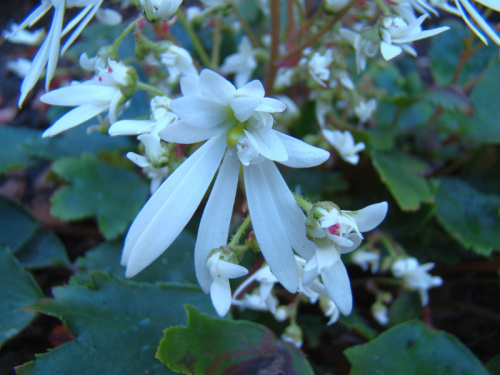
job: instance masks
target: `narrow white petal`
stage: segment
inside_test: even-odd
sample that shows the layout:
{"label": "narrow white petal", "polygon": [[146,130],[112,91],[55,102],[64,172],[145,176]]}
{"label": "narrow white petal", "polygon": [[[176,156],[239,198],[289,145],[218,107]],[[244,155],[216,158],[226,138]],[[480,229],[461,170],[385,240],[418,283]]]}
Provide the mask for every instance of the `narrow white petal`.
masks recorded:
{"label": "narrow white petal", "polygon": [[231,156],[226,155],[221,166],[220,170],[203,213],[198,232],[195,248],[195,268],[198,281],[205,293],[207,293],[212,279],[207,268],[206,263],[209,253],[214,249],[227,244],[230,221],[232,214],[238,179],[239,167],[239,163],[237,159]]}
{"label": "narrow white petal", "polygon": [[48,91],[49,90],[50,82],[54,75],[59,55],[61,34],[64,16],[65,7],[64,3],[60,3],[59,5],[54,7],[55,9],[54,15],[48,37],[47,38],[50,42],[45,81],[45,90]]}
{"label": "narrow white petal", "polygon": [[[21,30],[27,27],[27,26],[31,27],[34,24],[48,12],[52,6],[52,4],[49,0],[44,2],[42,1],[39,7],[34,10],[18,27],[16,30]],[[14,33],[16,32],[15,30]]]}
{"label": "narrow white petal", "polygon": [[149,166],[151,164],[147,158],[145,156],[137,154],[132,152],[129,152],[126,154],[127,158],[140,167],[144,168],[145,167]]}
{"label": "narrow white petal", "polygon": [[85,16],[92,7],[92,5],[87,5],[89,6],[84,7],[80,12],[67,23],[62,31],[61,37],[62,37],[66,36],[68,32],[72,30]]}
{"label": "narrow white petal", "polygon": [[321,274],[322,280],[329,296],[334,302],[343,315],[349,315],[352,310],[352,295],[349,278],[345,267],[342,261],[340,260],[332,266],[324,270]]}
{"label": "narrow white petal", "polygon": [[463,7],[462,1],[456,0],[455,1],[455,3],[460,15],[469,28],[476,34],[484,44],[488,45],[488,41],[486,38],[480,31],[469,19]]}
{"label": "narrow white petal", "polygon": [[193,96],[182,97],[172,100],[170,105],[173,112],[181,119],[196,127],[210,127],[215,126],[226,120],[228,116],[227,108],[219,104],[212,102],[201,96]]}
{"label": "narrow white petal", "polygon": [[111,136],[122,135],[137,135],[141,134],[148,133],[152,130],[156,123],[150,120],[120,120],[112,124],[108,130],[108,132]]}
{"label": "narrow white petal", "polygon": [[369,231],[373,229],[379,225],[384,219],[387,213],[388,209],[388,202],[381,202],[374,204],[370,205],[360,210],[356,211],[346,211],[356,222],[358,226],[359,231],[364,232]]}
{"label": "narrow white petal", "polygon": [[65,106],[77,106],[85,104],[98,103],[109,103],[116,92],[117,88],[111,86],[88,84],[75,84],[70,86],[64,87],[48,92],[40,97],[41,101],[47,104]]}
{"label": "narrow white petal", "polygon": [[302,280],[303,285],[307,285],[311,283],[319,276],[318,265],[318,260],[316,255],[314,255],[307,263],[304,268],[304,272]]}
{"label": "narrow white petal", "polygon": [[246,135],[262,156],[268,159],[280,162],[284,162],[288,159],[288,155],[286,150],[283,144],[278,137],[279,132],[272,129],[266,128],[258,128],[251,131],[245,130]]}
{"label": "narrow white petal", "polygon": [[313,256],[315,247],[313,242],[307,239],[306,230],[306,216],[296,201],[281,174],[275,164],[270,161],[266,161],[260,164],[270,190],[271,195],[289,240],[294,250],[303,258],[307,260]]}
{"label": "narrow white petal", "polygon": [[288,234],[283,226],[282,221],[287,219],[284,213],[279,211],[275,204],[273,195],[271,193],[269,184],[266,180],[266,175],[262,169],[262,164],[266,163],[266,160],[264,163],[252,165],[243,168],[244,172],[244,179],[249,209],[252,220],[252,225],[260,248],[272,272],[284,287],[293,294],[298,290],[298,273],[293,253],[292,247],[288,238]]}
{"label": "narrow white petal", "polygon": [[492,9],[498,11],[496,12],[500,12],[500,2],[497,1],[499,0],[474,0],[477,2]]}
{"label": "narrow white petal", "polygon": [[421,31],[416,35],[414,35],[406,37],[399,38],[394,40],[394,43],[402,44],[411,42],[434,36],[450,29],[450,27],[446,26],[442,26],[444,27],[438,27],[433,29]]}
{"label": "narrow white petal", "polygon": [[210,296],[215,309],[221,317],[226,315],[229,310],[231,306],[231,291],[229,281],[230,280],[220,277],[213,281],[210,287]]}
{"label": "narrow white petal", "polygon": [[110,124],[112,125],[116,120],[117,114],[116,114],[118,106],[123,97],[123,96],[120,90],[116,90],[109,103],[108,119]]}
{"label": "narrow white petal", "polygon": [[167,249],[183,229],[194,213],[205,193],[219,165],[226,148],[224,137],[218,136],[208,141],[175,170],[171,176],[166,180],[149,200],[135,219],[130,228],[126,238],[122,258],[122,264],[127,264],[126,276],[131,277],[138,273],[152,262]]}
{"label": "narrow white petal", "polygon": [[68,112],[64,115],[58,120],[50,127],[43,132],[42,137],[50,137],[58,134],[62,132],[78,125],[88,120],[102,112],[106,110],[109,106],[105,105],[86,104],[77,107]]}
{"label": "narrow white petal", "polygon": [[331,241],[327,239],[323,239],[321,240],[317,240],[316,243],[317,248],[316,251],[316,255],[318,266],[318,271],[321,273],[325,269],[331,266],[336,262],[340,260],[340,256],[338,251]]}
{"label": "narrow white petal", "polygon": [[286,109],[286,105],[284,103],[277,99],[266,97],[261,100],[261,101],[259,105],[257,106],[256,111],[268,112],[271,113],[278,112],[282,112]]}
{"label": "narrow white petal", "polygon": [[211,127],[203,128],[191,125],[185,121],[180,120],[167,125],[164,129],[159,132],[159,136],[164,140],[168,142],[173,142],[183,144],[189,144],[199,142],[213,137],[218,134],[223,132],[228,127],[224,124]]}
{"label": "narrow white petal", "polygon": [[94,5],[92,9],[86,16],[78,26],[67,41],[66,41],[61,50],[61,55],[63,55],[81,33],[94,16],[102,2],[102,0],[98,2],[98,3]]}
{"label": "narrow white petal", "polygon": [[330,154],[327,150],[312,146],[298,139],[279,132],[275,132],[285,147],[288,155],[288,160],[280,163],[293,168],[306,168],[316,166],[324,162],[329,158]]}
{"label": "narrow white petal", "polygon": [[461,4],[469,13],[473,19],[477,24],[495,43],[495,44],[500,45],[500,38],[484,18],[468,1],[462,1]]}
{"label": "narrow white petal", "polygon": [[248,274],[248,270],[244,267],[239,265],[223,261],[219,261],[217,265],[217,270],[219,275],[224,278],[228,279],[237,278],[244,276]]}

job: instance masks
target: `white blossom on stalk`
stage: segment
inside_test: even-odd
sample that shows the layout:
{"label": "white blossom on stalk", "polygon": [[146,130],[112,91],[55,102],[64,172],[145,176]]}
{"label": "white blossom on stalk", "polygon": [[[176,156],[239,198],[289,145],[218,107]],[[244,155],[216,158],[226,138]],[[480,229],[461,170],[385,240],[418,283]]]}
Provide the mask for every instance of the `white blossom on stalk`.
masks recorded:
{"label": "white blossom on stalk", "polygon": [[351,260],[357,265],[361,267],[364,271],[368,270],[370,267],[371,273],[377,273],[380,266],[380,258],[381,260],[380,252],[376,250],[369,250],[359,249],[351,255]]}
{"label": "white blossom on stalk", "polygon": [[404,287],[410,290],[417,290],[419,293],[421,301],[423,306],[427,305],[428,301],[428,289],[438,286],[441,286],[443,282],[440,276],[433,276],[428,273],[434,267],[434,263],[428,263],[420,265],[417,259],[410,256],[409,258],[397,260],[392,266],[392,272],[395,277],[402,278],[404,282]]}
{"label": "white blossom on stalk", "polygon": [[358,73],[362,72],[366,67],[368,57],[374,57],[377,52],[379,44],[372,39],[367,37],[363,32],[359,33],[345,28],[340,28],[339,33],[352,45],[355,50],[355,58],[357,70]]}
{"label": "white blossom on stalk", "polygon": [[[243,282],[236,290],[234,294],[237,299],[233,299],[232,304],[243,309],[247,308],[252,310],[269,311],[275,313],[277,305],[277,300],[272,293],[273,285],[279,281],[272,273],[268,265],[265,265]],[[240,293],[254,282],[260,283],[258,289],[250,294],[246,293],[242,298],[238,298]]]}
{"label": "white blossom on stalk", "polygon": [[388,309],[386,305],[379,301],[376,301],[371,307],[371,312],[374,319],[381,325],[387,325],[389,321],[388,313]]}
{"label": "white blossom on stalk", "polygon": [[177,10],[181,4],[183,0],[139,0],[139,7],[142,12],[147,20],[154,23],[156,22],[169,20]]}
{"label": "white blossom on stalk", "polygon": [[18,58],[15,60],[9,61],[6,66],[7,70],[12,72],[16,74],[19,78],[24,78],[28,72],[30,68],[31,64],[31,61],[27,59],[23,58]]}
{"label": "white blossom on stalk", "polygon": [[143,169],[146,175],[151,179],[150,188],[150,193],[153,194],[168,175],[169,169],[167,165],[169,160],[165,148],[161,145],[161,140],[158,135],[150,134],[143,134],[138,136],[138,140],[145,146],[145,156],[130,152],[127,153],[127,158]]}
{"label": "white blossom on stalk", "polygon": [[244,276],[248,273],[247,269],[239,265],[224,260],[224,255],[222,251],[218,251],[211,255],[207,258],[206,265],[211,279],[210,292],[211,300],[217,312],[220,316],[226,315],[230,308],[232,299],[229,279],[236,278]]}
{"label": "white blossom on stalk", "polygon": [[201,220],[195,247],[195,267],[198,280],[203,290],[209,293],[212,280],[206,262],[211,250],[227,244],[230,220],[233,208],[240,165],[243,164],[244,183],[253,227],[258,244],[272,272],[284,287],[292,292],[296,292],[299,284],[293,249],[306,258],[313,256],[314,244],[307,239],[305,231],[305,216],[296,202],[274,163],[276,161],[291,167],[308,167],[317,165],[325,161],[329,155],[327,151],[314,147],[272,129],[273,121],[271,113],[282,111],[286,108],[279,100],[265,97],[262,82],[255,80],[238,89],[223,77],[205,68],[198,77],[185,77],[180,80],[183,96],[172,101],[171,108],[180,120],[169,125],[159,134],[166,142],[193,143],[208,140],[177,168],[150,199],[133,222],[126,238],[121,263],[127,266],[126,277],[132,277],[147,266],[170,246],[193,215],[218,169],[220,168]]}
{"label": "white blossom on stalk", "polygon": [[340,316],[340,311],[333,301],[330,297],[321,296],[319,299],[319,303],[320,307],[324,314],[329,320],[327,324],[328,326],[333,324],[338,321],[338,320]]}
{"label": "white blossom on stalk", "polygon": [[[473,32],[480,38],[483,43],[488,44],[487,36],[496,44],[500,46],[500,36],[495,30],[476,9],[470,0],[455,0],[455,3],[460,16]],[[496,0],[473,0],[476,2],[495,11],[500,12],[500,1]],[[486,36],[482,33],[486,33]]]}
{"label": "white blossom on stalk", "polygon": [[[48,90],[52,77],[53,78],[59,56],[63,55],[80,34],[96,13],[104,0],[41,0],[41,4],[28,16],[10,36],[10,38],[15,38],[16,34],[38,22],[51,8],[54,8],[52,23],[46,38],[41,45],[33,61],[29,71],[21,85],[21,93],[18,105],[21,106],[29,92],[37,82],[45,67],[47,67],[46,71],[45,88]],[[65,10],[72,7],[83,8],[80,12],[73,17],[71,21],[64,26],[64,18]],[[61,39],[68,34],[68,33],[74,30],[66,41],[62,48],[60,47]]]}
{"label": "white blossom on stalk", "polygon": [[182,76],[195,76],[199,75],[193,63],[192,58],[188,51],[181,47],[171,44],[165,51],[161,53],[161,62],[166,66],[169,73],[169,83],[176,82]]}
{"label": "white blossom on stalk", "polygon": [[309,260],[304,269],[304,276],[303,281],[304,285],[313,282],[319,275],[328,294],[343,315],[349,315],[352,309],[352,296],[349,278],[345,267],[341,259],[341,254],[351,253],[359,246],[363,239],[361,232],[372,230],[382,222],[385,217],[388,206],[386,202],[377,203],[366,207],[358,211],[342,211],[334,204],[330,202],[322,202],[314,205],[308,216],[308,234],[316,243],[315,255]]}
{"label": "white blossom on stalk", "polygon": [[338,152],[342,159],[351,164],[356,165],[359,161],[359,157],[358,153],[366,148],[364,142],[355,143],[354,139],[351,133],[347,130],[343,132],[339,130],[335,130],[323,129],[322,133],[325,138]]}
{"label": "white blossom on stalk", "polygon": [[220,69],[221,72],[225,74],[235,74],[234,80],[236,87],[241,87],[248,82],[257,66],[257,62],[255,58],[255,52],[248,37],[243,36],[238,46],[238,52],[235,53],[226,57]]}
{"label": "white blossom on stalk", "polygon": [[372,116],[377,107],[377,103],[376,99],[372,98],[367,101],[363,100],[364,99],[359,100],[359,101],[354,108],[354,112],[357,117],[359,118],[360,122],[364,123],[368,121]]}
{"label": "white blossom on stalk", "polygon": [[328,82],[330,78],[330,69],[333,62],[333,52],[329,49],[323,54],[318,53],[320,52],[315,52],[311,57],[307,59],[307,68],[309,72],[315,81],[323,87],[327,87],[327,84],[324,82]]}
{"label": "white blossom on stalk", "polygon": [[17,24],[13,23],[10,26],[10,30],[4,30],[1,35],[6,38],[9,42],[14,43],[34,46],[35,45],[39,45],[43,40],[45,36],[45,29],[39,29],[32,31],[30,31],[23,29],[16,30],[20,27]]}
{"label": "white blossom on stalk", "polygon": [[53,90],[41,96],[40,100],[46,104],[63,106],[76,107],[64,115],[43,133],[43,137],[48,137],[53,136],[78,125],[94,117],[103,112],[108,111],[109,124],[113,124],[116,120],[117,107],[128,99],[133,93],[137,79],[137,74],[133,68],[109,59],[107,68],[99,68],[99,73],[91,79],[83,82],[74,82],[69,86]]}
{"label": "white blossom on stalk", "polygon": [[415,41],[434,36],[449,29],[448,25],[428,30],[422,30],[421,25],[428,16],[428,14],[424,14],[416,18],[411,8],[404,6],[395,7],[400,16],[387,16],[382,20],[382,24],[380,28],[381,39],[380,48],[383,58],[388,61],[402,53],[403,50],[413,56],[417,55],[416,50],[409,44]]}

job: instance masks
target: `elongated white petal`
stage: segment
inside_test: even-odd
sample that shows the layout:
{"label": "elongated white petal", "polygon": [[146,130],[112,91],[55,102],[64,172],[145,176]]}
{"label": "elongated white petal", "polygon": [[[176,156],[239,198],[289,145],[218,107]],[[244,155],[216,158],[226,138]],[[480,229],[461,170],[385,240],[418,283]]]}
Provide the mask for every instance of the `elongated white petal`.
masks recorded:
{"label": "elongated white petal", "polygon": [[108,130],[108,132],[111,136],[122,135],[137,135],[141,134],[148,133],[152,130],[156,123],[150,120],[121,120],[112,124]]}
{"label": "elongated white petal", "polygon": [[109,103],[108,119],[110,124],[112,124],[116,122],[117,114],[117,108],[123,97],[123,95],[121,91],[120,90],[116,90]]}
{"label": "elongated white petal", "polygon": [[381,202],[374,204],[370,205],[360,210],[356,211],[344,211],[349,215],[355,220],[358,227],[359,231],[364,232],[369,231],[373,229],[379,225],[384,219],[387,213],[388,209],[388,202]]}
{"label": "elongated white petal", "polygon": [[54,5],[55,10],[54,15],[48,36],[47,38],[50,42],[47,64],[45,82],[45,90],[48,91],[49,90],[50,82],[54,75],[59,55],[60,46],[60,42],[62,27],[64,18],[65,6],[63,2],[62,2],[57,5]]}
{"label": "elongated white petal", "polygon": [[159,132],[159,136],[164,140],[168,142],[173,142],[183,144],[190,144],[206,140],[224,131],[228,127],[223,124],[212,127],[204,128],[197,127],[190,124],[185,121],[180,120],[170,124]]}
{"label": "elongated white petal", "polygon": [[317,240],[316,243],[317,247],[316,252],[317,261],[318,265],[318,272],[321,273],[325,269],[333,265],[335,262],[340,261],[340,256],[338,251],[335,247],[330,241],[324,239],[322,240]]}
{"label": "elongated white petal", "polygon": [[42,136],[45,137],[50,137],[58,134],[66,130],[76,126],[90,119],[95,116],[104,111],[108,108],[108,105],[89,104],[85,104],[77,107],[68,112],[55,122],[52,126],[45,130]]}
{"label": "elongated white petal", "polygon": [[102,0],[99,1],[99,2],[94,5],[90,11],[78,26],[62,47],[61,51],[61,55],[63,55],[81,33],[90,21],[91,21],[95,14],[98,10],[102,2]]}
{"label": "elongated white petal", "polygon": [[30,27],[34,24],[48,12],[52,6],[52,3],[49,1],[42,1],[39,7],[36,8],[22,23],[18,25],[17,29],[15,30],[13,34],[18,30],[22,30],[28,26]]}
{"label": "elongated white petal", "polygon": [[80,12],[67,23],[62,31],[61,37],[62,37],[66,36],[69,31],[70,31],[82,20],[92,7],[92,5],[87,5],[87,6],[83,8]]}
{"label": "elongated white petal", "polygon": [[500,2],[497,1],[499,0],[474,0],[477,2],[498,12],[500,12]]}
{"label": "elongated white petal", "polygon": [[282,112],[286,109],[286,105],[284,103],[277,99],[266,97],[261,100],[261,101],[259,105],[257,106],[256,111],[260,111],[272,113],[277,112]]}
{"label": "elongated white petal", "polygon": [[288,155],[288,160],[280,163],[293,168],[306,168],[316,166],[324,162],[329,158],[330,154],[327,150],[312,146],[298,139],[279,132],[275,132],[285,147]]}
{"label": "elongated white petal", "polygon": [[302,280],[303,285],[308,285],[314,281],[319,275],[318,268],[319,268],[318,264],[318,260],[316,255],[314,255],[307,263],[304,268],[304,272]]}
{"label": "elongated white petal", "polygon": [[201,95],[213,102],[226,106],[234,95],[236,91],[235,87],[226,79],[220,75],[208,69],[205,69],[200,72],[199,88]]}
{"label": "elongated white petal", "polygon": [[221,277],[229,279],[242,277],[248,274],[248,270],[246,268],[239,265],[224,261],[219,261],[217,265],[217,269],[218,273]]}
{"label": "elongated white petal", "polygon": [[262,156],[268,159],[280,162],[284,162],[288,159],[288,155],[286,150],[284,146],[280,140],[277,136],[278,132],[272,129],[266,128],[258,128],[251,131],[245,130],[245,133],[250,141],[253,145],[259,152]]}
{"label": "elongated white petal", "polygon": [[334,302],[343,315],[349,315],[352,310],[352,295],[349,278],[345,267],[342,261],[340,259],[332,266],[324,270],[321,274],[322,280],[329,296]]}
{"label": "elongated white petal", "polygon": [[216,311],[221,317],[226,315],[230,308],[231,304],[231,291],[230,287],[229,280],[221,277],[216,278],[210,286],[210,294],[212,302]]}
{"label": "elongated white petal", "polygon": [[147,158],[145,156],[137,154],[132,152],[129,152],[126,154],[127,158],[140,167],[144,168],[145,167],[149,166],[151,164]]}
{"label": "elongated white petal", "polygon": [[220,163],[226,147],[224,137],[218,136],[208,141],[175,170],[171,176],[165,181],[145,205],[132,224],[127,235],[122,256],[122,264],[127,265],[126,276],[131,277],[138,273],[156,259],[177,237],[194,213],[205,193]]}
{"label": "elongated white petal", "polygon": [[294,250],[303,258],[307,260],[311,258],[314,253],[314,243],[307,238],[305,225],[306,217],[302,210],[295,200],[290,190],[275,164],[270,161],[266,161],[260,164],[269,187],[273,201],[281,218],[283,226],[287,234],[289,240]]}
{"label": "elongated white petal", "polygon": [[210,127],[215,126],[225,121],[228,116],[227,108],[219,104],[210,101],[200,96],[188,96],[172,100],[170,105],[173,112],[181,119],[196,127]]}
{"label": "elongated white petal", "polygon": [[249,82],[242,87],[237,90],[236,96],[241,97],[253,97],[260,99],[264,98],[265,92],[264,88],[261,81],[257,80],[252,80],[254,81]]}
{"label": "elongated white petal", "polygon": [[194,254],[196,275],[199,283],[206,294],[209,290],[212,280],[206,265],[208,255],[214,249],[227,244],[230,221],[232,214],[238,178],[239,168],[239,163],[237,159],[230,155],[226,155],[221,166],[220,170],[203,213],[198,232],[197,237]]}
{"label": "elongated white petal", "polygon": [[270,182],[267,181],[267,177],[262,168],[262,164],[271,161],[265,161],[262,163],[248,166],[243,168],[244,172],[244,179],[249,209],[252,220],[252,225],[260,248],[272,272],[284,287],[292,293],[296,292],[298,288],[298,273],[292,249],[287,232],[283,225],[283,221],[288,219],[285,213],[281,212],[276,205],[274,199],[275,198],[271,192]]}
{"label": "elongated white petal", "polygon": [[109,103],[116,92],[120,90],[111,86],[87,84],[75,84],[70,86],[64,87],[48,92],[40,97],[41,101],[47,104],[65,106],[77,106],[85,104],[98,103]]}
{"label": "elongated white petal", "polygon": [[[500,45],[500,38],[496,32],[492,28],[479,12],[475,8],[475,7],[470,4],[469,1],[463,0],[464,1],[459,1],[460,5],[464,7],[470,15],[474,21],[495,43],[495,44]],[[469,22],[467,22],[467,18],[462,13],[462,16],[468,25],[478,36],[483,35]],[[461,6],[460,8],[457,4],[457,8],[461,11]],[[485,44],[488,44],[486,40]]]}
{"label": "elongated white petal", "polygon": [[441,26],[443,27],[439,27],[432,29],[428,30],[424,30],[420,32],[416,35],[411,35],[411,36],[394,39],[393,42],[396,43],[400,44],[409,43],[414,41],[423,39],[434,36],[445,31],[449,30],[451,28],[448,26]]}

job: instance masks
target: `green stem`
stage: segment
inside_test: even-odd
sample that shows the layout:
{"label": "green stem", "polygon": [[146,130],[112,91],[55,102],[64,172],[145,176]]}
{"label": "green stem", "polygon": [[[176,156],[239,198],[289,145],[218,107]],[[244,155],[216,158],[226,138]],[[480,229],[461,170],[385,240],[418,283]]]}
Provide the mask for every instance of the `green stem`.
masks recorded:
{"label": "green stem", "polygon": [[212,67],[217,68],[218,68],[219,64],[220,51],[221,47],[222,37],[222,22],[220,13],[218,13],[215,19],[215,27],[213,35],[213,44],[212,53],[211,57]]}
{"label": "green stem", "polygon": [[277,63],[279,56],[280,32],[280,2],[276,0],[272,0],[270,4],[271,18],[270,20],[271,24],[271,42],[270,57],[268,62],[266,78],[265,85],[265,90],[268,96],[271,96],[274,87],[274,83],[278,68]]}
{"label": "green stem", "polygon": [[262,47],[259,41],[255,36],[250,27],[243,16],[234,2],[232,4],[231,2],[232,8],[234,13],[238,19],[243,29],[250,40],[252,44],[253,48],[260,48]]}
{"label": "green stem", "polygon": [[228,245],[229,246],[235,248],[238,243],[241,237],[251,222],[251,219],[249,215],[248,215],[240,226]]}
{"label": "green stem", "polygon": [[137,85],[137,89],[141,89],[152,93],[156,95],[165,96],[166,94],[160,90],[155,87],[150,85],[143,82],[138,82]]}
{"label": "green stem", "polygon": [[201,42],[188,21],[186,19],[180,8],[179,8],[176,13],[181,23],[193,42],[194,47],[199,57],[202,62],[206,67],[211,68],[211,63],[209,58],[203,47]]}
{"label": "green stem", "polygon": [[294,197],[298,204],[307,212],[308,212],[312,209],[313,205],[314,204],[312,204],[301,197],[299,195],[293,194]]}
{"label": "green stem", "polygon": [[124,30],[111,46],[113,53],[117,54],[117,49],[122,40],[130,33],[139,21],[143,19],[143,16],[140,16],[140,17],[127,26]]}

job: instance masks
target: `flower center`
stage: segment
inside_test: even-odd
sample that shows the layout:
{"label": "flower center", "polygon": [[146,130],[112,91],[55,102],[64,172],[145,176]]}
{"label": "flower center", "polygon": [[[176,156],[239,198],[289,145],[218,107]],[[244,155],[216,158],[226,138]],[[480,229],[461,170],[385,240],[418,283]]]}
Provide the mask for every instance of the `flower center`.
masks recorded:
{"label": "flower center", "polygon": [[341,224],[337,223],[333,225],[329,227],[328,226],[328,230],[330,234],[340,236],[339,229],[340,229],[340,225]]}

